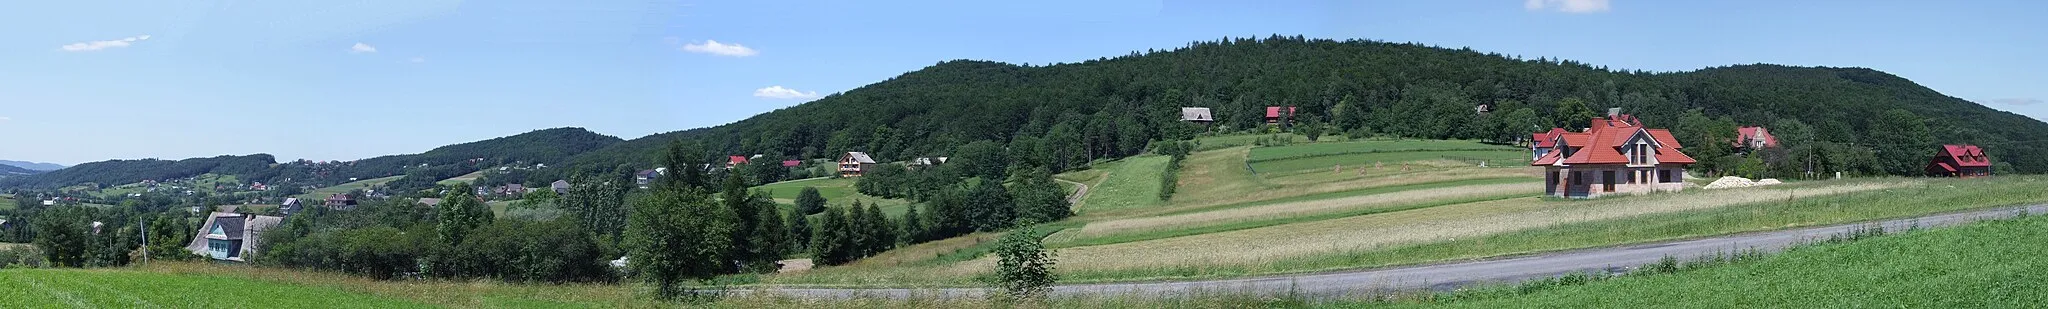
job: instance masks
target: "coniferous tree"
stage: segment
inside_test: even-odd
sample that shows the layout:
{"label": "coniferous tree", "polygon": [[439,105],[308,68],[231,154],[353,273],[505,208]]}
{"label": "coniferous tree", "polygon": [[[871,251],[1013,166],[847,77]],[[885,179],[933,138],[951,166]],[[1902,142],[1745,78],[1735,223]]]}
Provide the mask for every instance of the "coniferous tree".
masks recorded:
{"label": "coniferous tree", "polygon": [[873,256],[894,248],[898,239],[897,233],[895,233],[896,225],[890,222],[877,205],[871,203],[864,212],[869,242],[866,256]]}
{"label": "coniferous tree", "polygon": [[853,237],[847,233],[850,229],[846,212],[841,208],[830,208],[823,213],[819,223],[814,229],[814,235],[811,239],[810,249],[815,262],[820,265],[841,265],[853,260],[854,249],[852,245],[854,241]]}
{"label": "coniferous tree", "polygon": [[816,214],[825,210],[827,201],[815,187],[804,187],[795,200],[796,207],[799,213],[807,214]]}
{"label": "coniferous tree", "polygon": [[807,215],[799,211],[788,212],[786,221],[791,252],[808,252],[810,248],[811,237],[813,236],[813,228],[810,223]]}
{"label": "coniferous tree", "polygon": [[909,244],[913,244],[927,241],[927,232],[924,223],[925,219],[919,214],[918,205],[910,205],[903,216],[898,222],[899,226],[898,235],[902,243]]}

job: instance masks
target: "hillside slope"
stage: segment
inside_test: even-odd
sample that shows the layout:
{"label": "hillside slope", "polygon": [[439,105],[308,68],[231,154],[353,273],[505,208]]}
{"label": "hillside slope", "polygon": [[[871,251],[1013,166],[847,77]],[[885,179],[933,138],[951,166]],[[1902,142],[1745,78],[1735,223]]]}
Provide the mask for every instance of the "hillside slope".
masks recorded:
{"label": "hillside slope", "polygon": [[[1908,174],[1916,171],[1890,167],[1924,160],[1939,143],[1983,143],[1993,157],[2023,172],[2048,172],[2048,157],[2022,155],[2048,149],[2036,136],[2048,136],[2048,123],[1947,96],[1888,73],[1862,68],[1797,67],[1761,64],[1710,68],[1686,72],[1621,71],[1568,60],[1536,59],[1412,44],[1275,37],[1201,42],[1168,51],[1150,51],[1077,63],[1031,66],[968,60],[948,61],[815,101],[750,117],[730,124],[647,136],[595,151],[571,160],[581,170],[651,165],[652,151],[677,140],[703,145],[711,154],[758,154],[828,159],[843,151],[866,151],[885,161],[940,154],[974,140],[1027,141],[1026,151],[1072,146],[1079,153],[1022,155],[1025,162],[1057,166],[1074,160],[1130,154],[1128,147],[1151,139],[1181,137],[1195,130],[1176,123],[1179,106],[1199,106],[1215,108],[1218,128],[1240,129],[1263,125],[1264,106],[1298,105],[1304,117],[1326,120],[1342,129],[1425,138],[1484,138],[1506,140],[1555,125],[1583,125],[1582,117],[1617,106],[1657,127],[1677,128],[1686,112],[1696,110],[1727,125],[1768,125],[1791,119],[1815,128],[1814,142],[1840,146],[1828,153],[1867,153],[1869,146],[1900,142],[1875,130],[1880,113],[1896,109],[1922,115],[1931,140],[1876,151],[1871,163],[1834,163],[1852,172]],[[1496,104],[1495,117],[1473,115],[1473,105]],[[1561,110],[1563,101],[1583,101],[1586,109]],[[1514,117],[1517,108],[1528,108],[1535,117]],[[1705,145],[1702,133],[1683,144]]]}
{"label": "hillside slope", "polygon": [[41,173],[41,171],[33,170],[11,165],[0,164],[0,178],[31,175]]}
{"label": "hillside slope", "polygon": [[0,165],[12,166],[35,171],[50,171],[65,168],[63,165],[51,163],[44,163],[20,161],[0,160]]}

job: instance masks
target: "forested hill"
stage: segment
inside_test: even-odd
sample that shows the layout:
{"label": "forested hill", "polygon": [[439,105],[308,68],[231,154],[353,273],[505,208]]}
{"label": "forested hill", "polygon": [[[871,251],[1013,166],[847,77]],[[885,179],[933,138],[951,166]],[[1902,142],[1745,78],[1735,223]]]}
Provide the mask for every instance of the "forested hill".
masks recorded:
{"label": "forested hill", "polygon": [[0,178],[30,175],[41,173],[41,171],[32,170],[11,165],[0,164]]}
{"label": "forested hill", "polygon": [[[1179,106],[1213,107],[1221,129],[1238,130],[1261,125],[1264,105],[1300,105],[1302,117],[1330,124],[1338,132],[1409,137],[1512,139],[1555,126],[1584,127],[1584,120],[1610,107],[1620,107],[1655,127],[1674,128],[1686,146],[1726,144],[1737,125],[1771,125],[1796,153],[1768,152],[1774,166],[1817,165],[1816,172],[1915,174],[1939,143],[1976,143],[2021,172],[2048,172],[2048,157],[2023,155],[2048,150],[2048,124],[1941,94],[1900,77],[1865,68],[1794,67],[1763,64],[1709,68],[1687,72],[1624,71],[1567,60],[1537,59],[1412,44],[1275,37],[1199,42],[1168,51],[1148,51],[1078,63],[1032,66],[965,60],[948,61],[839,94],[721,126],[660,134],[629,141],[573,159],[579,169],[598,170],[651,165],[654,150],[676,139],[700,144],[712,154],[759,154],[828,159],[844,151],[867,151],[882,160],[900,160],[923,155],[943,155],[968,141],[985,140],[1007,142],[1020,161],[1059,167],[1092,158],[1133,154],[1149,139],[1178,138],[1195,131],[1176,122]],[[1703,167],[1726,170],[1743,160],[1715,147],[1692,147],[1709,157]],[[1481,117],[1472,111],[1477,104],[1493,104],[1495,112]],[[1787,157],[1801,158],[1799,164],[1783,164]]]}
{"label": "forested hill", "polygon": [[385,156],[353,161],[329,162],[296,161],[280,163],[271,155],[225,156],[179,160],[115,160],[89,163],[36,175],[0,179],[0,188],[17,188],[48,189],[91,183],[102,185],[117,185],[149,180],[160,180],[190,177],[208,173],[237,176],[244,181],[323,186],[345,182],[352,178],[365,179],[398,175],[416,175],[437,180],[475,171],[480,168],[510,164],[560,164],[575,155],[621,142],[620,138],[594,133],[581,128],[555,128],[474,142],[439,147],[419,154]]}

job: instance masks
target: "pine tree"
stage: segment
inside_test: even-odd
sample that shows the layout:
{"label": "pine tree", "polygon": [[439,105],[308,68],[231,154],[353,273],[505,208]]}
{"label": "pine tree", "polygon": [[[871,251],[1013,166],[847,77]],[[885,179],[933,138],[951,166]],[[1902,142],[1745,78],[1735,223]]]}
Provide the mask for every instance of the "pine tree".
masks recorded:
{"label": "pine tree", "polygon": [[866,228],[870,234],[869,256],[873,256],[894,248],[898,239],[895,225],[890,222],[877,205],[871,204],[866,209],[865,213],[867,223]]}
{"label": "pine tree", "polygon": [[808,216],[800,211],[787,212],[787,231],[791,252],[808,252],[812,235],[812,227],[808,220]]}
{"label": "pine tree", "polygon": [[840,265],[851,261],[853,238],[848,234],[849,228],[849,223],[844,210],[839,208],[831,208],[824,211],[819,224],[815,228],[810,247],[815,262],[820,265]]}
{"label": "pine tree", "polygon": [[927,232],[923,224],[924,219],[918,212],[919,205],[910,205],[899,222],[899,226],[898,235],[902,243],[909,244],[919,243],[927,240],[926,238]]}

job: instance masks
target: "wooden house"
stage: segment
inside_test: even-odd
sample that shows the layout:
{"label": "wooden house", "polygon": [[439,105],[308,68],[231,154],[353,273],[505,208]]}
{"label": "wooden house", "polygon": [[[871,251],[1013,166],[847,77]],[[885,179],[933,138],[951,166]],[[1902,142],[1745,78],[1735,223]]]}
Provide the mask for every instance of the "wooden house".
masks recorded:
{"label": "wooden house", "polygon": [[863,171],[878,163],[864,152],[846,152],[838,161],[838,170],[841,177],[858,177],[862,175]]}
{"label": "wooden house", "polygon": [[1270,106],[1266,108],[1265,120],[1267,124],[1274,125],[1280,125],[1291,121],[1299,108],[1292,106]]}
{"label": "wooden house", "polygon": [[1926,175],[1937,177],[1949,177],[1968,178],[1991,176],[1991,162],[1987,156],[1980,147],[1973,145],[1951,145],[1941,145],[1936,154],[1925,168]]}

